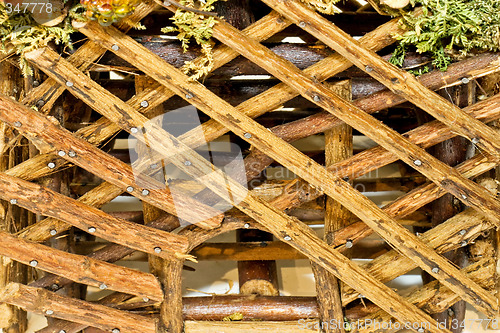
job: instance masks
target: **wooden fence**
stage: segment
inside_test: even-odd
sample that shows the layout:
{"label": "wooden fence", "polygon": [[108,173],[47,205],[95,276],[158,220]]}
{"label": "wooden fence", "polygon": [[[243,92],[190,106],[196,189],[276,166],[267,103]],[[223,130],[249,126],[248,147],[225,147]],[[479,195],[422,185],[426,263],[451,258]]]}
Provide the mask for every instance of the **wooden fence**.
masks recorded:
{"label": "wooden fence", "polygon": [[[411,329],[420,332],[448,332],[453,329],[438,325],[436,314],[445,312],[448,318],[463,318],[447,310],[462,299],[491,320],[498,317],[496,232],[500,211],[495,181],[481,176],[499,165],[500,142],[497,130],[490,124],[500,118],[499,94],[475,103],[470,92],[478,78],[498,71],[499,54],[484,53],[451,65],[447,72],[433,72],[417,77],[390,64],[376,53],[394,43],[394,34],[402,29],[397,18],[387,21],[357,40],[299,1],[262,0],[272,10],[243,30],[220,19],[213,29],[213,37],[220,42],[213,50],[214,74],[226,78],[240,74],[268,74],[280,81],[244,98],[210,85],[213,81],[194,81],[131,35],[124,26],[103,27],[93,21],[75,26],[88,40],[67,58],[46,47],[26,54],[29,62],[47,78],[15,102],[6,87],[0,96],[0,118],[4,133],[18,133],[40,152],[3,168],[0,174],[0,198],[6,201],[5,218],[18,206],[45,218],[1,232],[0,255],[48,273],[32,281],[11,279],[0,295],[0,301],[52,318],[43,332],[93,332],[97,329],[109,332],[248,332],[274,330],[289,332],[318,331],[317,322],[369,320],[382,322],[426,324]],[[279,297],[275,278],[259,285],[261,296],[220,296],[183,299],[181,283],[184,263],[196,260],[240,260],[240,272],[259,270],[251,261],[266,260],[265,274],[273,275],[273,260],[306,258],[311,261],[317,284],[318,297]],[[125,131],[144,145],[169,158],[169,162],[222,198],[229,188],[238,199],[232,209],[221,215],[200,196],[174,197],[168,189],[157,189],[152,180],[138,181],[130,162],[109,153],[109,141]],[[229,132],[252,147],[243,160],[249,182],[274,162],[300,177],[264,190],[248,188],[215,167],[194,149]],[[406,188],[405,195],[380,208],[354,187],[360,176],[399,161],[402,168],[418,174],[410,183],[377,182],[383,189]],[[164,103],[183,104],[182,99],[212,119],[202,123],[203,137],[197,128],[177,137],[149,120],[162,113]],[[282,54],[265,44],[294,25],[293,31],[317,42],[318,59],[299,70],[293,47]],[[118,82],[105,86],[93,73],[119,67],[96,65],[106,51],[108,58],[136,72],[135,94],[127,100],[118,94]],[[377,115],[406,102],[423,111],[425,121],[407,131],[387,123]],[[264,114],[295,102],[300,95],[300,104],[323,110],[287,123],[267,127],[260,120]],[[322,239],[292,212],[324,195],[328,198],[325,207],[325,235]],[[477,152],[453,164],[425,149],[458,137],[463,147],[471,143]],[[418,267],[429,275],[427,283],[404,296],[384,284]],[[125,192],[143,202],[142,214],[112,214],[99,208]],[[104,182],[71,197],[61,184],[71,184],[67,170],[72,166]],[[325,165],[289,143],[325,132]],[[60,95],[84,108],[82,102],[103,117],[75,129],[67,125],[74,122],[68,105],[61,105]],[[72,253],[59,242],[72,236],[72,226],[100,239],[101,247],[91,237],[85,255]],[[114,291],[97,302],[86,301],[85,296],[55,292],[75,283]],[[366,80],[370,77],[383,85],[360,96],[355,86],[371,87],[368,83],[326,81],[352,69]],[[146,273],[113,264],[136,251],[148,254],[151,271]],[[350,259],[358,247],[369,246],[364,255],[376,249],[365,240],[374,232],[381,238],[372,261],[358,265]],[[415,234],[408,226],[425,205],[434,207],[426,231]],[[467,265],[461,265],[444,253],[487,244]],[[130,18],[136,22],[158,14],[159,4],[144,0]],[[379,146],[352,153],[353,130],[373,140]],[[239,229],[241,242],[225,245],[205,243],[217,235]],[[436,220],[449,202],[468,208]],[[444,87],[459,93],[461,102],[436,92]],[[179,229],[178,212],[182,210],[184,220],[197,223]],[[241,314],[243,321],[222,321],[234,313]],[[352,326],[352,330],[372,332],[378,329]],[[203,213],[210,217],[200,222],[195,219]],[[231,249],[234,255],[224,255],[226,249]],[[325,332],[339,332],[330,326]]]}

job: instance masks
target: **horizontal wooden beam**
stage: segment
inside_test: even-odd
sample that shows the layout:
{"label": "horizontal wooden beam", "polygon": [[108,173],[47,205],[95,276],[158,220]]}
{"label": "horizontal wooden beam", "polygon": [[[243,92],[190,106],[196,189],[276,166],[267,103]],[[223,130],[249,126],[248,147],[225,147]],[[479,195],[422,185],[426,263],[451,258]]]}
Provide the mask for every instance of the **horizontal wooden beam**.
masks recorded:
{"label": "horizontal wooden beam", "polygon": [[163,301],[163,294],[158,281],[153,275],[136,270],[107,263],[102,261],[79,255],[69,253],[43,245],[23,240],[4,232],[0,232],[0,255],[7,257],[50,273],[56,274],[69,279],[75,282],[92,286],[102,289],[108,289],[145,297],[158,301]]}
{"label": "horizontal wooden beam", "polygon": [[129,313],[131,312],[117,310],[109,307],[67,297],[43,289],[30,287],[16,283],[9,283],[4,290],[0,291],[0,302],[11,304],[22,308],[28,311],[56,318],[77,322],[108,331],[109,332],[117,328],[121,333],[135,333],[139,332],[150,333],[155,333],[155,320],[147,317]]}
{"label": "horizontal wooden beam", "polygon": [[[29,106],[37,106],[42,113],[47,114],[52,108],[57,99],[64,92],[66,87],[58,84],[52,79],[48,79],[42,83],[37,87],[30,90],[22,101],[23,104]],[[88,41],[67,58],[77,67],[85,72],[104,54],[106,50],[91,41]],[[133,25],[138,23],[153,11],[158,6],[152,1],[141,1],[136,7],[133,13],[127,19],[127,23],[123,21],[117,23],[117,28],[125,32],[131,29]],[[43,106],[39,107],[41,103]]]}
{"label": "horizontal wooden beam", "polygon": [[185,258],[192,258],[185,254],[188,247],[188,243],[185,237],[143,226],[114,217],[102,211],[38,185],[0,173],[0,198],[13,202],[17,205],[36,213],[62,220],[78,228],[114,243],[118,243],[134,249],[162,257],[169,258],[173,256]]}

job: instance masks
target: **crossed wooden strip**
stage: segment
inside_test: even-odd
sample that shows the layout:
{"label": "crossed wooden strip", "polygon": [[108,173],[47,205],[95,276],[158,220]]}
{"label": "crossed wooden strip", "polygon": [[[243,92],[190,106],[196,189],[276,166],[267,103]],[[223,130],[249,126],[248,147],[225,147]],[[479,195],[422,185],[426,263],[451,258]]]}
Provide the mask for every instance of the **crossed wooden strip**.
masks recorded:
{"label": "crossed wooden strip", "polygon": [[[93,24],[89,24],[79,30],[109,49],[116,44],[119,50],[114,52],[172,90],[229,128],[235,133],[251,143],[259,149],[268,151],[279,162],[312,184],[327,184],[325,192],[349,208],[383,237],[415,260],[418,264],[432,275],[443,280],[450,288],[488,314],[494,315],[497,305],[492,296],[470,281],[464,283],[456,268],[418,240],[411,234],[358,193],[354,193],[348,184],[334,177],[312,161],[279,140],[253,121],[229,107],[226,103],[210,93],[201,85],[187,81],[178,71],[165,64],[161,67],[162,61],[136,43],[117,31],[110,29],[106,32]],[[324,96],[330,97],[337,102],[347,104],[338,98],[325,87],[315,84],[309,79],[303,76],[300,71],[277,57],[257,42],[243,36],[240,32],[224,23],[220,23],[216,26],[225,28],[224,42],[242,53],[247,49],[257,50],[252,56],[252,60],[287,82],[302,90],[305,82],[310,91],[306,94],[307,98],[320,105],[331,106]],[[371,130],[373,126],[380,128],[379,122],[373,120],[361,110],[350,107],[348,114],[343,114],[344,118],[350,118],[355,110],[357,119],[363,119],[363,129],[375,136],[380,132]],[[451,174],[453,179],[458,178],[467,190],[485,197],[490,202],[494,201],[485,190],[462,177],[447,166],[441,166],[446,168],[446,175]],[[409,147],[404,144],[404,149],[416,152],[415,156],[424,158],[424,168],[428,168],[427,162],[434,166],[441,165],[421,149],[408,142]],[[388,128],[384,128],[383,132],[393,139],[400,139],[406,142],[403,137]],[[148,60],[139,64],[134,60],[140,57]],[[43,67],[48,72],[47,66],[41,66],[39,57],[36,65]],[[324,98],[317,100],[317,89]],[[228,39],[238,39],[240,42],[233,42]],[[360,126],[360,121],[350,125]],[[410,162],[405,152],[403,158]],[[491,206],[495,207],[499,203],[493,202]],[[339,187],[344,195],[339,195]],[[247,47],[241,46],[243,40]],[[69,69],[65,67],[61,74]],[[266,61],[261,59],[264,54]],[[387,139],[386,146],[391,142]],[[214,32],[222,29],[214,29]]]}
{"label": "crossed wooden strip", "polygon": [[[322,84],[314,81],[290,63],[284,60],[256,41],[248,38],[235,28],[221,21],[214,28],[214,36],[227,45],[232,47],[243,55],[298,91],[304,97],[333,114],[366,135],[397,156],[403,161],[451,193],[467,205],[474,207],[489,214],[492,219],[500,218],[500,203],[485,190],[473,182],[462,177],[452,168],[433,157],[424,150],[413,144],[401,135],[350,103],[343,100]],[[472,124],[480,123],[482,127],[487,127],[487,133],[493,132],[491,142],[497,142],[495,131],[475,119]],[[457,109],[462,118],[474,119],[458,108],[453,105],[453,110]],[[492,154],[495,158],[500,152],[495,148],[491,148]],[[330,22],[324,20],[323,24],[333,26]],[[418,86],[422,86],[418,81],[414,80]],[[402,72],[395,68],[395,72]],[[456,132],[463,133],[464,130]],[[317,15],[311,11],[312,15]]]}
{"label": "crossed wooden strip", "polygon": [[269,6],[286,17],[348,59],[356,66],[376,79],[397,94],[418,106],[451,128],[459,134],[474,142],[477,146],[488,152],[498,160],[500,156],[500,141],[497,134],[493,129],[465,114],[462,110],[452,103],[421,85],[413,75],[405,71],[400,70],[377,55],[361,46],[357,41],[317,13],[298,1],[289,1],[263,0]]}
{"label": "crossed wooden strip", "polygon": [[83,230],[90,232],[111,242],[121,244],[137,250],[167,258],[174,256],[182,258],[189,258],[190,256],[185,254],[188,246],[187,238],[127,221],[110,215],[96,208],[85,205],[75,200],[41,186],[0,173],[0,198],[11,202],[36,213],[60,219]]}
{"label": "crossed wooden strip", "polygon": [[[259,219],[257,220],[262,220],[262,218],[260,214],[255,214],[254,210],[248,210],[248,208],[244,206],[243,207],[240,205],[239,209],[241,209],[247,213],[253,215],[253,217]],[[32,58],[35,62],[36,60],[37,65],[47,70],[46,66],[41,65],[41,63],[43,63],[47,61],[40,58],[44,55],[42,54],[38,54],[35,61],[34,57]],[[66,65],[68,64],[63,64],[64,70],[63,72],[67,75],[73,70]],[[125,45],[121,44],[120,45],[116,44],[117,40],[112,40],[113,44],[110,45],[110,47],[113,45],[118,45],[118,49],[124,49]],[[77,77],[78,73],[73,71],[73,75],[69,74],[69,77],[76,82],[78,81],[74,80],[79,78],[75,77],[75,74]],[[196,159],[196,156],[192,154],[191,153],[187,154],[187,150],[185,151],[186,155],[191,155],[188,157],[190,161]],[[79,93],[78,89],[72,89],[74,93],[78,95],[78,97],[82,98],[84,94]],[[182,162],[184,161],[175,161],[173,162],[182,168],[183,163]],[[213,184],[208,184],[216,191],[218,191],[217,186]],[[194,175],[200,175],[200,174],[190,170],[187,172],[190,172]],[[52,65],[51,70],[59,71],[61,68],[56,69]],[[172,73],[168,73],[170,74],[162,77],[168,79]],[[257,203],[253,203],[253,206],[258,205],[263,203],[255,202]],[[113,116],[116,121],[117,121],[121,120],[115,116],[117,115]],[[193,164],[195,167],[198,162],[194,160]],[[214,177],[214,179],[216,182],[221,180]],[[88,82],[87,81],[85,86],[90,87]],[[130,45],[127,45],[127,46],[126,49],[130,49]],[[186,91],[183,91],[184,94],[188,94],[189,94],[189,91],[186,93]],[[58,65],[61,65],[63,61],[61,60]],[[93,91],[92,95],[96,97],[96,95]],[[127,44],[130,42],[135,43],[132,41],[127,41]],[[168,138],[168,140],[173,140],[172,138]],[[91,88],[95,88],[98,89],[98,88],[94,86]],[[193,95],[193,99],[197,99]],[[284,237],[283,233],[280,237]],[[241,135],[242,134],[240,129],[239,131]],[[267,215],[269,215],[269,212],[266,212]],[[124,40],[122,39],[119,41],[121,42]],[[99,92],[100,95],[103,92]],[[290,237],[286,237],[288,241],[288,239]],[[184,168],[186,172],[186,168],[184,167]],[[113,48],[116,49],[116,46]],[[58,67],[62,67],[60,66],[55,66]],[[122,38],[124,38],[123,35]],[[188,99],[190,99],[189,96]],[[143,120],[138,120],[141,121]],[[178,144],[180,143],[175,143]],[[235,186],[237,185],[232,185]]]}
{"label": "crossed wooden strip", "polygon": [[[52,153],[46,153],[30,159],[7,171],[9,175],[27,180],[38,178],[51,173],[55,170],[69,164],[66,160]],[[128,100],[128,104],[146,114],[155,107],[174,95],[171,91],[160,85],[156,84]],[[75,136],[85,139],[93,144],[102,143],[120,131],[120,127],[104,117],[94,123],[77,131]],[[272,12],[244,30],[249,35],[260,40],[266,39],[289,25],[278,13]],[[64,222],[52,218],[48,218],[23,230],[20,234],[23,238],[39,241],[47,239],[69,228]],[[77,200],[96,207],[100,207],[122,193],[121,189],[109,183],[103,183]],[[29,105],[39,99],[46,101],[46,105],[52,104],[65,89],[65,85],[60,85],[50,78],[39,87],[32,91],[31,97],[24,98],[23,103]],[[95,52],[104,49],[90,41],[80,49],[85,49],[75,58],[71,55],[68,60],[72,60],[75,66],[81,65],[80,69],[84,70],[89,67],[82,66],[91,60],[81,62],[84,58],[93,57]],[[233,59],[239,54],[225,46],[221,46],[214,50],[214,69],[219,67]],[[54,169],[48,168],[48,163],[57,164]],[[148,102],[146,108],[141,104],[144,100]],[[196,139],[201,143],[199,136],[195,135]],[[391,29],[385,29],[386,33]]]}
{"label": "crossed wooden strip", "polygon": [[[235,195],[246,198],[235,206],[251,217],[264,224],[276,235],[306,253],[313,260],[343,278],[348,283],[355,286],[364,294],[375,300],[387,310],[402,320],[409,320],[435,322],[429,316],[403,301],[397,294],[368,275],[349,260],[322,242],[312,231],[297,220],[291,218],[251,195],[246,196],[247,192],[236,182],[226,177],[203,158],[199,156],[182,143],[161,129],[152,126],[145,129],[153,148],[166,156],[174,150],[178,151],[184,156],[174,155],[171,162],[188,174],[195,178],[202,178],[204,183],[217,194],[225,195],[226,181]],[[119,124],[124,129],[131,132],[131,128],[137,128],[145,126],[148,120],[126,104],[107,92],[63,59],[53,62],[53,51],[45,49],[29,55],[31,61],[61,84],[69,81],[73,83],[69,88],[70,92],[87,103],[111,120]],[[111,43],[106,45],[113,48],[131,55],[132,63],[142,69],[143,64],[150,64],[157,69],[169,69],[161,75],[161,80],[169,80],[173,77],[182,78],[183,85],[195,86],[207,90],[200,84],[189,81],[188,77],[170,66],[166,65],[157,57],[149,54],[147,50],[137,53],[137,49],[142,47],[127,36],[120,34],[118,39],[109,35],[104,35]],[[196,96],[190,97],[190,93],[198,95],[197,91],[179,90],[176,86],[168,84],[169,88],[189,99],[200,101]],[[260,137],[265,132],[269,137],[269,131],[256,123],[251,130]],[[213,107],[221,112],[232,107],[223,101],[219,101],[219,105]],[[318,166],[324,175],[316,175],[326,180],[328,176],[322,167]],[[346,191],[359,193],[345,182]],[[89,94],[100,103],[91,103],[88,99]],[[232,129],[243,136],[243,129]],[[366,204],[374,207],[373,203],[364,198]],[[270,142],[265,146],[273,146],[276,142]],[[140,53],[141,64],[136,63]],[[391,305],[387,304],[386,299],[391,299]],[[149,75],[158,80],[158,75]],[[184,164],[186,160],[190,161],[189,165]],[[93,39],[98,35],[91,33]],[[240,119],[247,122],[248,117]],[[219,187],[222,183],[224,192]],[[255,132],[258,126],[260,133]],[[118,32],[113,29],[113,34]]]}

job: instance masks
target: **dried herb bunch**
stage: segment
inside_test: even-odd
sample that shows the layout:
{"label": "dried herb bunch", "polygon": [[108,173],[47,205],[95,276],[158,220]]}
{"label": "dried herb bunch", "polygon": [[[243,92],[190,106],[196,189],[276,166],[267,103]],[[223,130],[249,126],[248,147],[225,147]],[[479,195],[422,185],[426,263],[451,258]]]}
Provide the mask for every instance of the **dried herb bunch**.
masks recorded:
{"label": "dried herb bunch", "polygon": [[[212,29],[216,22],[216,17],[203,15],[196,12],[186,10],[179,7],[171,19],[175,25],[162,28],[162,32],[167,33],[174,32],[178,32],[177,38],[181,41],[184,51],[188,50],[191,40],[194,40],[201,48],[202,55],[201,60],[195,61],[187,61],[183,67],[183,71],[187,74],[190,74],[192,80],[197,80],[210,72],[213,67],[213,62],[212,49],[214,44],[212,40]],[[220,0],[208,0],[204,2],[192,0],[181,0],[180,4],[189,8],[194,8],[200,11],[210,12],[215,9],[213,4]]]}
{"label": "dried herb bunch", "polygon": [[401,65],[408,50],[414,48],[421,53],[429,53],[433,59],[433,66],[445,71],[454,58],[462,57],[470,53],[487,50],[496,51],[500,49],[500,1],[496,0],[411,0],[411,6],[416,7],[422,7],[422,13],[417,14],[403,12],[403,19],[408,31],[398,38],[399,43],[390,61],[397,65]]}
{"label": "dried herb bunch", "polygon": [[[182,42],[182,46],[185,52],[189,47],[190,40],[194,40],[201,48],[202,57],[194,61],[187,61],[183,67],[183,71],[190,76],[190,80],[196,80],[201,78],[210,72],[213,67],[213,60],[212,51],[214,43],[212,39],[213,27],[217,23],[217,18],[213,16],[200,14],[200,12],[211,12],[214,8],[214,3],[222,0],[180,0],[179,4],[186,8],[179,7],[171,19],[174,25],[162,29],[163,33],[178,32],[177,38]],[[334,5],[341,0],[301,0],[306,4],[319,12],[327,14],[334,14],[339,12],[339,9]],[[194,11],[186,10],[189,8],[196,10]]]}
{"label": "dried herb bunch", "polygon": [[24,54],[39,48],[45,47],[51,42],[71,48],[72,46],[70,35],[75,31],[71,24],[71,19],[81,19],[83,11],[79,5],[73,6],[67,13],[66,17],[59,23],[53,26],[50,26],[38,23],[29,11],[13,10],[0,1],[0,53],[6,54],[13,53],[19,55],[19,59],[20,67],[24,75],[32,75],[32,70],[25,58]]}

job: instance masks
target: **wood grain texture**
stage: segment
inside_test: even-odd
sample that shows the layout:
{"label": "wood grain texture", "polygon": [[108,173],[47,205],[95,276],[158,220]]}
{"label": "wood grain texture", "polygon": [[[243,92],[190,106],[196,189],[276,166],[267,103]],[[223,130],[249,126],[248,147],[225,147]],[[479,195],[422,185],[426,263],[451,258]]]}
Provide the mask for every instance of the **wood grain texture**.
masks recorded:
{"label": "wood grain texture", "polygon": [[144,316],[140,316],[126,311],[117,310],[112,308],[75,299],[59,295],[43,289],[35,288],[15,283],[11,283],[5,289],[0,292],[0,301],[18,306],[28,311],[49,316],[51,317],[73,321],[108,331],[118,328],[123,333],[135,333],[140,332],[149,333],[153,333],[155,328],[155,320]]}
{"label": "wood grain texture", "polygon": [[[220,224],[222,217],[219,212],[187,196],[179,195],[175,202],[165,185],[148,177],[142,177],[134,172],[132,167],[102,151],[84,140],[75,138],[71,133],[49,119],[33,110],[0,95],[0,120],[12,125],[16,122],[20,122],[19,131],[41,139],[60,154],[64,154],[63,158],[110,182],[140,199],[162,208],[175,215],[178,210],[183,210],[185,218],[190,221],[194,221],[207,228],[214,227]],[[214,216],[199,223],[199,216]],[[143,195],[143,189],[148,189],[147,195]]]}
{"label": "wood grain texture", "polygon": [[[343,323],[344,317],[340,287],[341,289],[341,283],[334,275],[312,263],[312,267],[315,279],[318,302],[321,315],[320,320],[328,323],[332,322]],[[325,132],[325,168],[331,165],[351,157],[353,153],[353,144],[352,129],[348,124],[343,124]],[[324,238],[327,244],[332,246],[333,240],[333,232],[346,226],[350,223],[351,216],[351,212],[333,199],[329,197],[326,200],[324,226]],[[351,86],[350,81],[346,81],[332,88],[338,95],[348,101],[352,101]],[[341,333],[345,332],[343,325],[332,326],[323,328],[324,333]]]}
{"label": "wood grain texture", "polygon": [[[434,281],[412,291],[408,296],[407,300],[431,313],[436,313],[444,311],[460,300],[457,295],[437,281]],[[471,265],[461,270],[472,279],[485,288],[491,288],[494,282],[487,272],[494,264],[492,258],[486,258],[478,262]],[[367,333],[393,333],[399,331],[395,329],[376,329],[373,324],[376,322],[382,323],[391,321],[391,316],[383,311],[378,311],[360,319],[355,323],[359,323],[359,328],[358,332]],[[365,325],[368,323],[372,323],[372,325]]]}
{"label": "wood grain texture", "polygon": [[[246,117],[236,112],[232,112],[232,108],[222,101],[208,92],[198,83],[189,81],[187,77],[168,65],[159,60],[157,56],[150,54],[135,42],[113,29],[102,29],[92,24],[83,27],[79,27],[80,31],[90,36],[96,41],[109,48],[113,45],[120,44],[117,54],[140,68],[153,78],[169,87],[214,118],[223,123],[240,136],[244,138],[244,133],[252,133],[251,139],[246,139],[258,148],[273,152],[279,152],[272,155],[286,155],[286,159],[281,156],[279,160],[294,171],[299,170],[298,174],[304,174],[303,165],[310,165],[308,179],[313,174],[315,183],[323,184],[328,183],[329,175],[325,173],[323,168],[317,166],[308,159],[304,161],[304,156],[270,135],[268,131]],[[290,224],[283,221],[283,216],[261,202],[247,196],[245,205],[238,205],[237,207],[264,224],[283,240],[288,234],[287,229],[292,232]],[[300,227],[301,232],[294,231],[294,237],[288,242],[304,251],[311,251],[311,244],[323,243],[315,237],[315,241],[311,242],[305,239],[312,236],[307,228]],[[345,200],[345,192],[353,193],[353,189],[346,183],[335,179],[335,186],[327,188],[335,189],[334,196],[339,199],[339,187],[342,187],[343,196],[342,203],[349,206],[353,210],[360,208],[358,203],[356,209],[352,206],[352,201]],[[415,309],[408,311],[406,305],[399,308],[398,313],[407,312],[412,317],[416,314]],[[362,198],[363,208],[367,205],[372,209],[379,210],[370,202]],[[299,245],[299,235],[307,232],[308,236],[301,240],[306,242]],[[147,54],[148,61],[136,62],[140,53],[142,58]],[[374,221],[371,213],[365,216],[366,221]],[[369,293],[373,295],[373,285]],[[382,220],[387,223],[386,215]],[[417,248],[426,248],[423,244]],[[128,51],[120,53],[120,49]],[[193,166],[197,166],[197,162],[193,162]],[[214,190],[214,184],[209,185]],[[329,249],[329,254],[335,252]],[[358,289],[360,284],[358,274]],[[185,156],[191,161],[192,157]],[[372,226],[379,226],[376,222]],[[262,209],[266,212],[264,217]],[[267,221],[273,221],[272,225]],[[390,226],[396,226],[395,222]],[[331,266],[325,265],[331,270]],[[342,279],[348,279],[344,275]],[[359,193],[354,195],[359,197]],[[377,211],[378,215],[382,211]],[[393,307],[391,312],[395,312]]]}
{"label": "wood grain texture", "polygon": [[[13,168],[9,169],[6,173],[12,176],[28,180],[35,179],[49,174],[62,167],[66,166],[69,162],[54,154],[49,153],[39,155]],[[137,94],[127,102],[139,111],[148,115],[157,106],[174,95],[166,88],[154,82],[148,88]],[[121,128],[104,117],[89,125],[79,130],[74,134],[78,137],[86,140],[93,144],[100,144],[119,132]],[[280,17],[276,12],[272,12],[243,31],[259,40],[266,39],[276,32],[286,28],[290,23]],[[21,233],[22,236],[35,241],[43,241],[53,236],[50,231],[55,230],[58,234],[68,229],[69,225],[51,218],[47,218]],[[99,207],[115,198],[124,191],[110,184],[103,183],[79,199],[92,206],[95,199],[95,206]],[[214,48],[214,70],[235,58],[239,54],[226,46],[222,45]],[[79,65],[78,60],[86,59],[84,54],[79,53],[77,57],[69,57],[68,61],[78,61],[73,64]],[[85,52],[91,54],[95,54],[95,44],[89,41],[89,47]],[[40,90],[54,88],[50,79],[44,87],[40,86]],[[53,170],[46,165],[51,161],[57,166]],[[143,101],[149,102],[147,107],[140,106]],[[33,97],[33,101],[37,99],[44,93],[39,92],[37,97]],[[47,94],[58,98],[56,93],[51,92]]]}
{"label": "wood grain texture", "polygon": [[[498,71],[500,62],[498,54],[492,54],[486,53],[450,65],[446,73],[437,70],[423,75],[418,78],[421,83],[430,89],[435,90],[448,86],[456,85],[464,77],[472,77]],[[343,123],[343,121],[328,112],[324,111],[301,119],[271,128],[274,133],[286,141],[290,142],[323,132]],[[406,101],[405,99],[395,94],[389,90],[384,90],[363,98],[353,101],[353,104],[368,113],[373,113],[388,108],[396,106]],[[245,162],[254,167],[247,174],[247,178],[254,178],[266,167],[272,163],[272,159],[260,151],[254,150],[245,158]],[[473,109],[480,110],[482,108],[475,104],[470,108],[466,108],[463,110],[484,122],[489,122],[475,115]],[[363,165],[370,166],[377,163],[371,159],[364,159]],[[453,133],[448,127],[440,122],[435,121],[435,123],[446,129],[448,133]],[[384,156],[391,155],[392,161],[397,161],[398,157],[387,151]],[[349,174],[352,179],[356,178],[356,173]],[[487,107],[493,106],[495,108],[498,103],[494,102]],[[438,139],[439,135],[434,137]]]}
{"label": "wood grain texture", "polygon": [[[56,101],[62,94],[65,90],[65,85],[59,85],[54,80],[49,78],[33,90],[29,91],[25,98],[21,101],[24,105],[31,106],[43,104],[39,111],[46,114],[49,112]],[[88,41],[80,47],[72,54],[67,58],[70,62],[84,72],[91,68],[95,62],[104,54],[106,50],[91,41]],[[147,0],[139,3],[136,7],[135,11],[127,18],[130,23],[134,24],[139,22],[154,10],[157,6],[153,1]],[[125,32],[131,29],[131,26],[123,22],[117,23],[117,28]]]}
{"label": "wood grain texture", "polygon": [[[15,199],[18,205],[33,212],[62,220],[87,232],[91,228],[95,228],[94,234],[115,243],[121,244],[135,249],[167,258],[174,256],[188,257],[185,253],[188,246],[186,238],[116,218],[102,211],[35,184],[0,173],[0,198],[8,200]],[[160,253],[154,252],[157,247],[161,249]]]}
{"label": "wood grain texture", "polygon": [[214,36],[225,44],[234,48],[243,55],[264,68],[272,74],[298,91],[303,96],[349,124],[397,156],[402,160],[454,195],[465,204],[486,212],[493,218],[500,216],[500,203],[482,188],[473,182],[464,178],[452,168],[433,157],[398,133],[355,106],[339,97],[324,85],[316,82],[290,63],[284,60],[256,41],[248,38],[232,27],[220,21],[214,28]]}
{"label": "wood grain texture", "polygon": [[393,91],[424,110],[451,128],[459,134],[471,140],[478,139],[478,147],[490,153],[497,161],[500,157],[500,140],[492,129],[462,112],[457,106],[421,85],[412,74],[402,70],[385,61],[373,52],[361,46],[357,41],[324,18],[298,1],[287,1],[263,0],[273,9],[281,13],[295,23],[304,25],[303,29],[311,34],[351,61],[354,65],[363,70]]}
{"label": "wood grain texture", "polygon": [[55,249],[47,246],[23,240],[13,236],[5,232],[0,232],[0,254],[25,264],[29,266],[34,259],[37,263],[36,267],[44,271],[59,275],[72,280],[76,282],[96,287],[107,286],[102,289],[108,289],[150,298],[159,301],[163,300],[163,293],[157,280],[153,275],[132,269],[111,264],[105,262]]}
{"label": "wood grain texture", "polygon": [[[320,184],[327,194],[340,202],[378,232],[383,237],[411,257],[424,269],[443,281],[448,280],[449,287],[474,303],[481,303],[476,306],[486,313],[492,314],[496,312],[496,304],[491,295],[464,276],[454,267],[398,224],[366,198],[362,196],[347,183],[333,176],[324,169],[284,142],[271,135],[268,130],[253,121],[208,91],[199,83],[189,81],[187,77],[171,66],[162,62],[157,56],[152,54],[134,41],[114,29],[102,29],[91,22],[83,27],[78,27],[80,31],[107,48],[111,50],[112,45],[119,45],[119,50],[113,52],[140,68],[154,79],[168,87],[243,138],[258,148],[267,152],[290,170],[313,184]],[[220,22],[217,27],[224,26],[228,34],[223,37],[234,39],[234,35],[248,43],[247,48],[257,48],[262,57],[258,43],[245,37],[234,29]],[[266,211],[264,220],[273,222],[273,233],[284,238],[287,222],[278,227],[278,218]],[[255,215],[257,207],[262,205],[254,201],[250,207],[241,205],[237,207],[259,221],[263,219],[262,212]],[[216,184],[221,182],[216,179],[209,187],[217,193]],[[299,73],[292,78],[302,81],[307,80]],[[242,48],[237,42],[229,45],[235,49]],[[327,87],[323,95],[335,95]],[[279,63],[282,69],[281,62],[270,55],[275,65]],[[409,308],[405,306],[397,309],[399,314]],[[301,247],[301,250],[310,250],[310,241],[309,246]],[[360,117],[369,116],[360,110]],[[298,246],[298,241],[292,241],[292,246]],[[437,273],[431,273],[435,267],[439,267]],[[423,156],[427,154],[415,146]],[[245,133],[251,133],[251,138],[245,137]],[[188,172],[195,176],[194,170],[189,169]],[[189,160],[194,160],[194,156],[190,157],[184,153]],[[265,223],[266,227],[271,228],[271,224]],[[143,61],[146,54],[148,61]],[[307,97],[313,100],[313,95]],[[180,164],[173,163],[182,168]],[[273,67],[272,72],[277,72]],[[372,120],[369,127],[373,126]]]}

